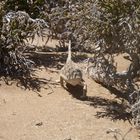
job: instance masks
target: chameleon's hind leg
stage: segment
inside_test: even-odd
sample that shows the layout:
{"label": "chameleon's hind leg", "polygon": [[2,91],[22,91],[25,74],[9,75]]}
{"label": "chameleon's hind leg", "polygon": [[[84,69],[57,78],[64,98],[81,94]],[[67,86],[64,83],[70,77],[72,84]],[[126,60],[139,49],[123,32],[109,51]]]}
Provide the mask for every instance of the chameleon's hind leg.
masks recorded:
{"label": "chameleon's hind leg", "polygon": [[85,82],[82,82],[82,94],[81,99],[86,99],[87,95],[87,86]]}
{"label": "chameleon's hind leg", "polygon": [[62,77],[60,75],[60,84],[64,89],[64,81]]}
{"label": "chameleon's hind leg", "polygon": [[83,97],[86,97],[87,95],[87,86],[84,82],[83,91]]}

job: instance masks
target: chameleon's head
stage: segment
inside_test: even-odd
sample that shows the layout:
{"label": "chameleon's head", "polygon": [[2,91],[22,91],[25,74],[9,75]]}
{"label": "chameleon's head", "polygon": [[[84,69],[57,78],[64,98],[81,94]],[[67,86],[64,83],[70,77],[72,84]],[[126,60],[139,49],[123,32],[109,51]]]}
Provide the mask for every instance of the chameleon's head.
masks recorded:
{"label": "chameleon's head", "polygon": [[82,79],[83,75],[82,76],[82,71],[78,69],[75,69],[72,73],[72,77],[75,79],[80,79],[78,78]]}

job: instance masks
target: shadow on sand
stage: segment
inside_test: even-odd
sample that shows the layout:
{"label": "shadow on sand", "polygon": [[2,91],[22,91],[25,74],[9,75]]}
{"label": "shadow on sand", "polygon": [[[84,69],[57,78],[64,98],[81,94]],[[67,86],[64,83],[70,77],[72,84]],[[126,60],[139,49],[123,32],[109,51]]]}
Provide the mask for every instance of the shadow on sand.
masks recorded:
{"label": "shadow on sand", "polygon": [[5,77],[2,79],[0,80],[3,81],[6,85],[11,86],[14,84],[18,87],[25,90],[31,90],[35,92],[40,92],[42,88],[43,90],[43,88],[45,89],[47,88],[48,90],[49,86],[48,87],[48,88],[45,86],[49,84],[50,80],[48,80],[44,78],[39,78],[36,76],[25,76],[27,77],[23,76],[19,77],[18,76],[16,77]]}
{"label": "shadow on sand", "polygon": [[[39,52],[35,53],[29,54],[30,59],[35,62],[36,66],[38,67],[42,66],[46,67],[53,68],[61,69],[63,65],[64,63],[65,65],[66,60],[68,55],[67,52]],[[88,58],[89,57],[85,54],[80,54],[74,53],[72,56],[72,60],[75,62],[80,62]]]}
{"label": "shadow on sand", "polygon": [[[111,100],[113,99],[108,99],[101,97],[97,96],[91,97],[92,96],[88,96],[85,98],[81,98],[82,94],[82,90],[80,86],[78,88],[78,86],[76,87],[68,87],[68,92],[75,98],[81,101],[86,104],[95,108],[101,108],[102,111],[97,111],[96,115],[94,115],[98,118],[103,118],[105,117],[110,119],[114,121],[119,120],[129,121],[129,123],[131,123],[132,117],[130,112],[129,111],[129,106],[123,102],[126,97],[125,95],[121,95],[124,93],[122,93],[117,90],[113,88],[110,89],[110,91],[111,93],[116,95],[117,97],[118,98]],[[115,99],[120,99],[120,102],[118,102],[118,100]]]}

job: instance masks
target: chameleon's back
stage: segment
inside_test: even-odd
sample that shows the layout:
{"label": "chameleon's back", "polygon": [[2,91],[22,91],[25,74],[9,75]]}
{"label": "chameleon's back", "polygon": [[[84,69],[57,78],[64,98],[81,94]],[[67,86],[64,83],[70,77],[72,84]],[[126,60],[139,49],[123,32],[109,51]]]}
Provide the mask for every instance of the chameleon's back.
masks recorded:
{"label": "chameleon's back", "polygon": [[72,85],[76,85],[80,83],[81,80],[82,82],[82,73],[80,69],[78,69],[78,68],[74,62],[73,61],[69,61],[69,62],[65,64],[65,66],[61,69],[60,76],[68,83]]}

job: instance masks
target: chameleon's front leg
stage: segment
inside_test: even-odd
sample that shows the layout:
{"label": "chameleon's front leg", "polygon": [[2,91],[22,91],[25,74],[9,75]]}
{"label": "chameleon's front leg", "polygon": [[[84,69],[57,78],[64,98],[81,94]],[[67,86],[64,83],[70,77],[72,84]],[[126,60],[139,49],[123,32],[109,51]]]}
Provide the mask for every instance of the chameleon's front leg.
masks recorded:
{"label": "chameleon's front leg", "polygon": [[62,77],[60,75],[60,84],[64,89],[64,82]]}
{"label": "chameleon's front leg", "polygon": [[84,84],[83,89],[83,97],[86,97],[87,95],[87,86],[84,82],[83,86]]}
{"label": "chameleon's front leg", "polygon": [[82,90],[82,94],[81,98],[83,98],[83,99],[87,97],[87,86],[85,82],[83,81],[81,84],[83,89]]}

